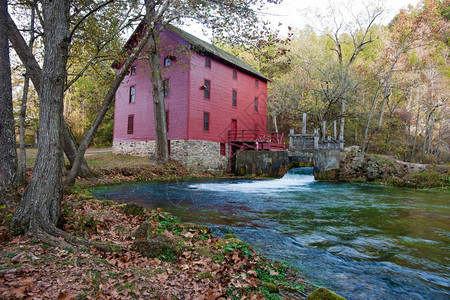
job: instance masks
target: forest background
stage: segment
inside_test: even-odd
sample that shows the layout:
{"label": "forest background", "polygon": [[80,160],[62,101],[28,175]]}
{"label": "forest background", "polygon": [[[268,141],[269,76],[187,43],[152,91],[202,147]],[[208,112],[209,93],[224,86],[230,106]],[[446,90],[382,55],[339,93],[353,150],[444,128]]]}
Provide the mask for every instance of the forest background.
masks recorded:
{"label": "forest background", "polygon": [[[377,23],[383,11],[372,3],[366,4],[361,12],[354,12],[346,6],[332,7],[311,19],[311,24],[300,30],[289,29],[288,36],[281,37],[275,30],[253,45],[231,44],[218,35],[212,42],[239,57],[273,80],[269,86],[268,103],[269,131],[287,132],[292,128],[298,133],[301,129],[301,116],[305,111],[308,115],[308,128],[322,128],[323,120],[328,122],[327,134],[331,134],[333,121],[345,118],[345,145],[359,145],[364,152],[394,155],[401,160],[426,163],[449,162],[449,128],[448,107],[450,70],[449,65],[449,27],[450,9],[448,0],[423,0],[415,7],[411,6],[401,11],[386,26]],[[85,21],[75,44],[71,48],[68,67],[68,82],[64,100],[64,117],[76,141],[80,141],[94,119],[115,76],[115,71],[111,67],[126,40],[119,32],[137,26],[132,22],[125,24],[121,20],[130,20],[133,9],[123,10],[116,5]],[[37,137],[39,103],[37,94],[31,84],[29,92],[25,119],[26,125],[25,144],[36,145]],[[12,69],[14,109],[18,133],[21,106],[24,96],[25,69],[18,59],[12,58]],[[109,109],[90,146],[99,147],[110,146],[112,141],[114,109]],[[10,13],[29,27],[30,12],[26,3],[18,1]],[[32,36],[34,53],[38,59],[44,47],[36,27],[36,37]],[[21,28],[23,35],[31,37],[29,28]],[[349,12],[353,13],[350,19],[340,18]],[[343,99],[346,103],[346,110],[342,110]],[[359,45],[361,50],[355,54],[355,49]]]}

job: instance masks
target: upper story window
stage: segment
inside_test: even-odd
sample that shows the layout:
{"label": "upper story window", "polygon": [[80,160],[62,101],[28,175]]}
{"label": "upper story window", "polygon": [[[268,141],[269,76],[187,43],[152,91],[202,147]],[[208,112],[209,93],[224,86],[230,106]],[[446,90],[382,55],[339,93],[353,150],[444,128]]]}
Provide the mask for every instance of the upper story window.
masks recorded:
{"label": "upper story window", "polygon": [[134,124],[134,115],[132,114],[133,115],[128,115],[128,121],[127,130],[127,134],[133,134]]}
{"label": "upper story window", "polygon": [[210,68],[211,68],[211,59],[206,57],[205,60],[205,67]]}
{"label": "upper story window", "polygon": [[164,58],[164,67],[166,67],[170,66],[172,61],[171,57],[168,56]]}
{"label": "upper story window", "polygon": [[255,87],[257,88],[259,83],[258,80],[255,80]]}
{"label": "upper story window", "polygon": [[258,98],[255,98],[254,101],[254,111],[257,112],[258,112]]}
{"label": "upper story window", "polygon": [[137,71],[136,66],[132,66],[130,69],[130,73],[131,75],[135,75]]}
{"label": "upper story window", "polygon": [[129,95],[129,103],[135,103],[135,86],[131,86],[130,88]]}
{"label": "upper story window", "polygon": [[237,71],[235,70],[233,70],[233,76],[232,74],[233,78],[233,79],[237,79]]}
{"label": "upper story window", "polygon": [[169,95],[169,79],[164,79],[163,82],[163,91],[164,97],[168,97]]}
{"label": "upper story window", "polygon": [[209,80],[205,80],[204,83],[204,98],[209,99],[210,99],[210,95],[211,83]]}
{"label": "upper story window", "polygon": [[210,119],[210,114],[208,112],[204,112],[203,117],[204,132],[205,131],[209,131]]}
{"label": "upper story window", "polygon": [[237,92],[238,91],[234,90],[232,92],[232,105],[233,107],[237,107]]}

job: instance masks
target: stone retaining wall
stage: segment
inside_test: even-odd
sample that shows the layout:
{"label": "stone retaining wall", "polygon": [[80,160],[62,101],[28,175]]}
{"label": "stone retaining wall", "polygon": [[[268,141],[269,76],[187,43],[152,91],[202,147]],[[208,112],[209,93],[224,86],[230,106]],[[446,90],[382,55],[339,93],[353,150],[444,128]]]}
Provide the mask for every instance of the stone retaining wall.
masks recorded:
{"label": "stone retaining wall", "polygon": [[128,141],[124,142],[113,142],[112,152],[115,154],[127,155],[138,156],[147,156],[154,155],[155,149],[155,141]]}
{"label": "stone retaining wall", "polygon": [[[227,169],[227,155],[220,155],[220,143],[207,141],[191,140],[170,140],[170,155],[171,159],[177,160],[188,170],[192,172],[207,172],[215,174],[223,174]],[[117,142],[113,143],[113,153],[126,155],[147,156],[154,155],[155,149],[155,141],[128,141],[126,142]]]}

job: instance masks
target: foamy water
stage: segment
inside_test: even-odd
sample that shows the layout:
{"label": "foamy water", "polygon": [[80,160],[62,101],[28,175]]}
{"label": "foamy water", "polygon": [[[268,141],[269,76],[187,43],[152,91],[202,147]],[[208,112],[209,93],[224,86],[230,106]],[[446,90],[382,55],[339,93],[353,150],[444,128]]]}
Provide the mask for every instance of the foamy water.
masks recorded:
{"label": "foamy water", "polygon": [[209,191],[237,192],[266,194],[276,192],[312,189],[309,185],[315,181],[311,167],[310,171],[301,173],[293,171],[288,171],[282,178],[274,180],[258,180],[233,182],[215,183],[201,183],[189,185],[189,188],[194,189]]}

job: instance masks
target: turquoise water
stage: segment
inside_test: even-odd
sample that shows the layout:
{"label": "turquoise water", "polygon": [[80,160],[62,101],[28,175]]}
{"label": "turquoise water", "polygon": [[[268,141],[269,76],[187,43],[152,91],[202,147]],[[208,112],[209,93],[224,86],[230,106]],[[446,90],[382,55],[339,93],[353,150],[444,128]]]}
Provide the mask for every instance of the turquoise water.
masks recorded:
{"label": "turquoise water", "polygon": [[136,202],[152,208],[161,207],[187,221],[208,224],[219,236],[228,232],[251,244],[263,254],[273,259],[286,261],[300,270],[312,283],[329,288],[350,299],[450,299],[450,192],[424,191],[357,184],[316,182],[311,174],[311,168],[298,168],[292,170],[281,179],[273,180],[219,180],[159,183],[128,184],[98,188],[91,191],[94,197],[122,202]]}

